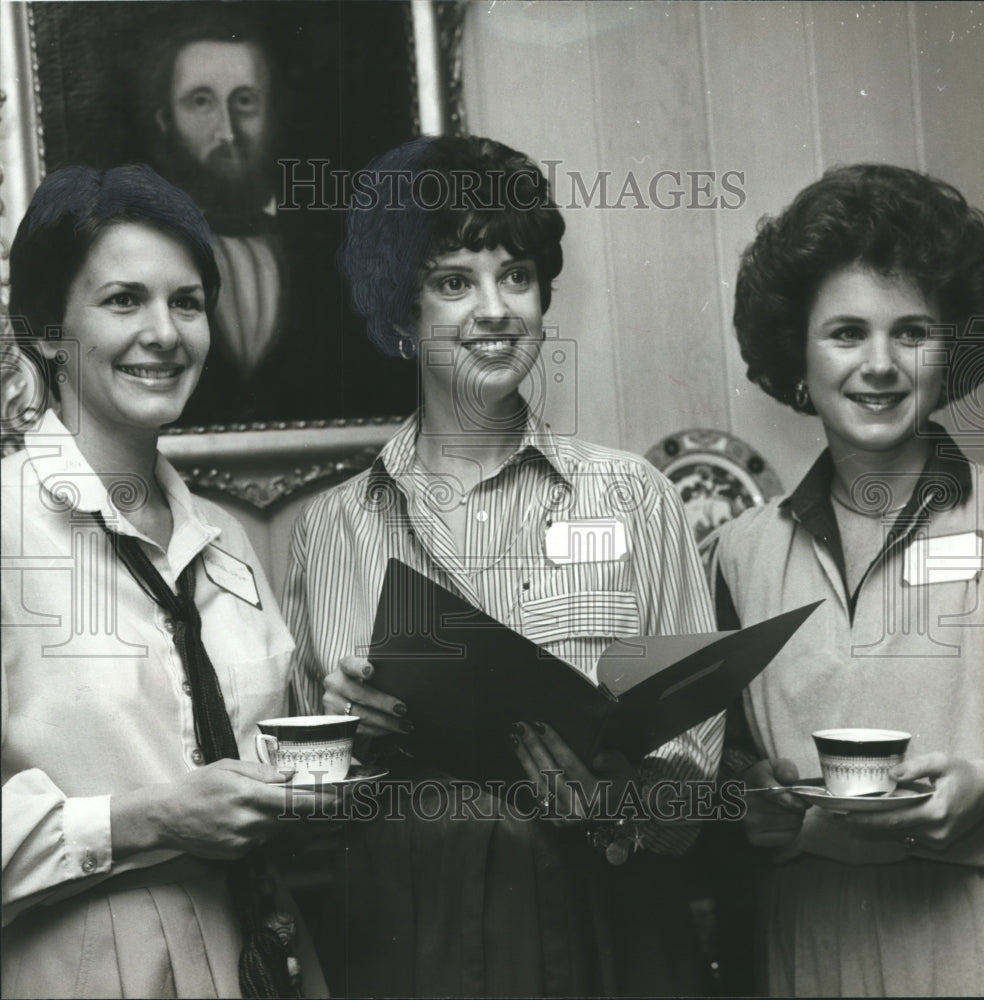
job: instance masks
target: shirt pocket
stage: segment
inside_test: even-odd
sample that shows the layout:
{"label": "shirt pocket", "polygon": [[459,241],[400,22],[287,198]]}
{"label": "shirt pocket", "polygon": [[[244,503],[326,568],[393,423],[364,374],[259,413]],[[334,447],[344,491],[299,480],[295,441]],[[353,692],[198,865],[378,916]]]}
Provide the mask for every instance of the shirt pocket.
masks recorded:
{"label": "shirt pocket", "polygon": [[286,711],[289,673],[294,642],[276,607],[259,609],[228,593],[220,591],[214,594],[202,618],[208,632],[202,636],[223,690],[231,693],[226,707],[234,727],[238,732],[249,732],[258,719],[283,715]]}
{"label": "shirt pocket", "polygon": [[632,568],[629,560],[583,562],[545,568],[524,592],[521,602],[522,633],[537,644],[546,645],[577,637],[597,637],[612,638],[641,633],[641,618],[638,597],[632,587]]}

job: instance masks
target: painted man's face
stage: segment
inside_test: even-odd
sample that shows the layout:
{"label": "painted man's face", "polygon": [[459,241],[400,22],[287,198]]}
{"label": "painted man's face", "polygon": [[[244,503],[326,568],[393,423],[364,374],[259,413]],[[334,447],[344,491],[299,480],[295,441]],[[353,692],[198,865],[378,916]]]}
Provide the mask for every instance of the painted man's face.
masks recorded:
{"label": "painted man's face", "polygon": [[250,42],[196,41],[185,46],[177,56],[172,77],[168,116],[159,112],[158,124],[189,157],[215,179],[234,183],[261,167],[258,161],[269,156],[270,116],[270,74],[264,58],[257,46]]}

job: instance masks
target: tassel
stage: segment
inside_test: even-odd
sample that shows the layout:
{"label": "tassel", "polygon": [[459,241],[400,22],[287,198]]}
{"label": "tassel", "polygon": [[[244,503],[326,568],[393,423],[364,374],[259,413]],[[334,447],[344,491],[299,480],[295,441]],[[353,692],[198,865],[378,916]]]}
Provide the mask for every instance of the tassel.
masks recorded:
{"label": "tassel", "polygon": [[287,951],[276,932],[267,927],[252,929],[244,940],[240,956],[239,969],[240,988],[244,998],[299,998],[300,994],[292,979],[288,965]]}

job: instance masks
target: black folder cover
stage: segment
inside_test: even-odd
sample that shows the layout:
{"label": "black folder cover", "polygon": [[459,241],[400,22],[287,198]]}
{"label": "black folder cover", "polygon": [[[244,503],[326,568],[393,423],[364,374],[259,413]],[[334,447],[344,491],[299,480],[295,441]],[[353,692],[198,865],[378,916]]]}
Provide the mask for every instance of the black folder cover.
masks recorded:
{"label": "black folder cover", "polygon": [[415,729],[400,745],[408,754],[453,776],[480,781],[517,779],[523,776],[508,739],[511,723],[541,721],[550,724],[587,764],[600,749],[621,750],[634,760],[726,707],[767,664],[820,602],[812,603],[740,631],[680,636],[639,636],[615,640],[599,658],[597,686],[580,671],[396,559],[390,559],[377,609],[369,658],[374,666],[373,685],[405,702]]}

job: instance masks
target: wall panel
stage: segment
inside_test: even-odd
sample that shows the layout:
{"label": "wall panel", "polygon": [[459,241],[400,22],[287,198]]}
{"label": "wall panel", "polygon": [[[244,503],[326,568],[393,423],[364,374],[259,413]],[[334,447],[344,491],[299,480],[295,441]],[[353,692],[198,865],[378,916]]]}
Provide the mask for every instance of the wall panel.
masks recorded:
{"label": "wall panel", "polygon": [[745,202],[739,210],[717,212],[714,217],[717,240],[718,314],[728,407],[727,430],[761,450],[782,474],[783,482],[790,486],[803,473],[822,444],[816,420],[793,415],[747,379],[732,325],[735,280],[742,250],[754,238],[756,223],[764,214],[774,214],[792,199],[798,190],[815,178],[820,155],[813,87],[809,11],[804,4],[724,4],[701,5],[702,57],[706,72],[708,128],[714,150],[714,166],[717,171],[740,170],[744,175]]}
{"label": "wall panel", "polygon": [[[595,113],[595,82],[591,75],[592,27],[589,22],[589,6],[583,3],[482,5],[470,4],[465,27],[464,94],[470,129],[473,133],[492,136],[539,159],[559,160],[557,171],[571,169],[593,176],[601,169],[599,142],[604,130]],[[556,295],[545,321],[563,339],[576,342],[576,350],[566,352],[569,360],[576,356],[578,370],[594,373],[590,385],[574,371],[563,372],[565,392],[549,402],[548,417],[559,430],[575,431],[594,440],[619,440],[620,432],[618,414],[621,392],[617,354],[602,333],[608,328],[610,312],[608,243],[603,212],[566,210],[565,267],[556,284]]]}
{"label": "wall panel", "polygon": [[[614,266],[611,303],[612,337],[618,340],[624,405],[628,412],[620,442],[632,451],[644,451],[664,435],[685,425],[722,426],[726,421],[725,374],[720,365],[719,326],[717,322],[713,221],[721,195],[713,182],[705,122],[703,83],[698,52],[698,12],[695,5],[642,5],[639,20],[596,34],[594,46],[599,82],[595,103],[603,126],[603,163],[612,173],[613,188],[626,191],[620,208],[603,211]],[[592,6],[593,23],[609,17],[607,4]]]}
{"label": "wall panel", "polygon": [[807,4],[813,24],[822,159],[824,166],[869,160],[917,167],[917,142],[914,124],[913,93],[908,39],[907,4],[899,3],[828,2]]}
{"label": "wall panel", "polygon": [[752,238],[758,217],[778,210],[831,163],[871,160],[924,167],[955,183],[979,206],[984,198],[984,3],[753,2],[688,4],[599,2],[593,3],[472,3],[466,27],[465,92],[471,130],[500,137],[538,157],[558,159],[589,178],[602,170],[646,176],[656,169],[745,171],[745,202],[739,210],[567,209],[566,263],[552,320],[577,340],[581,363],[579,432],[604,443],[642,451],[670,430],[698,424],[731,431],[763,450],[788,486],[795,482],[823,444],[818,420],[793,416],[746,381],[731,329],[733,286],[740,249]]}
{"label": "wall panel", "polygon": [[955,184],[973,204],[984,208],[984,3],[948,3],[943,13],[934,4],[912,3],[910,7],[918,94],[921,106],[922,140],[925,152],[925,169]]}

